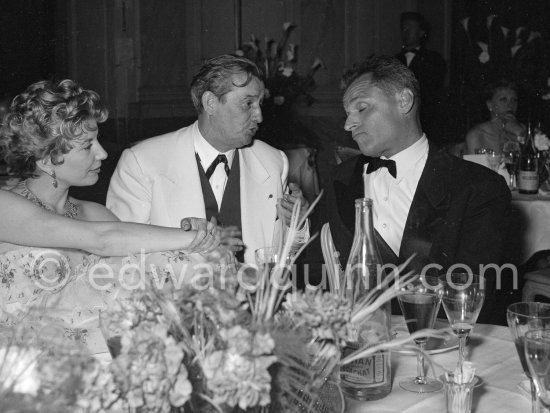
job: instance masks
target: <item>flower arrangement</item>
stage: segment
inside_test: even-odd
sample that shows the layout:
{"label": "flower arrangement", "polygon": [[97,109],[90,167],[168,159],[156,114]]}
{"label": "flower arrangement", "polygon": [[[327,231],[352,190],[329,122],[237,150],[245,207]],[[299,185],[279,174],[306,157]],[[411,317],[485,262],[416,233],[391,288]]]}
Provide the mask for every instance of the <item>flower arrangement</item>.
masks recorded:
{"label": "flower arrangement", "polygon": [[23,319],[12,320],[15,324],[3,327],[0,336],[0,411],[5,412],[32,413],[54,413],[85,412],[81,396],[88,383],[87,378],[95,369],[96,361],[90,358],[85,349],[75,343],[70,344],[63,340],[63,328],[58,322],[40,317],[31,311]]}
{"label": "flower arrangement", "polygon": [[[400,293],[400,289],[390,288],[381,293],[375,289],[353,309],[345,298],[340,278],[329,280],[333,290],[327,293],[317,289],[290,291],[291,268],[300,251],[289,262],[282,259],[272,268],[266,267],[259,269],[253,266],[215,265],[197,273],[182,286],[176,286],[168,281],[159,289],[158,277],[168,277],[163,273],[150,272],[150,283],[143,289],[134,291],[130,297],[120,300],[100,317],[100,323],[113,358],[108,364],[88,357],[78,349],[62,357],[34,366],[33,360],[41,360],[31,351],[28,364],[31,370],[49,373],[49,380],[27,381],[27,374],[16,374],[17,378],[24,380],[26,391],[35,403],[34,394],[59,394],[58,390],[44,393],[47,388],[65,389],[60,400],[74,412],[97,413],[123,409],[127,406],[139,412],[308,412],[344,412],[344,399],[339,388],[338,367],[381,350],[397,346],[420,336],[433,336],[433,332],[417,332],[409,338],[387,342],[373,341],[342,359],[342,349],[355,333],[354,325],[365,325],[382,305]],[[299,219],[300,202],[295,205],[285,242],[280,249],[280,257],[290,256],[296,235],[305,218]],[[0,380],[11,387],[10,395],[20,393],[21,388],[17,381]],[[388,284],[396,281],[404,265],[383,281]],[[400,286],[415,280],[412,275],[399,276]],[[18,354],[15,358],[25,365],[28,360]],[[57,386],[46,386],[55,377]],[[45,411],[70,411],[59,408]],[[23,371],[9,366],[11,372]]]}
{"label": "flower arrangement", "polygon": [[298,45],[288,42],[289,38],[296,25],[287,21],[283,25],[283,35],[278,42],[272,39],[265,39],[265,51],[261,48],[259,39],[254,35],[250,35],[250,41],[242,45],[241,49],[236,51],[236,54],[243,56],[255,62],[264,74],[267,92],[266,100],[276,106],[290,105],[299,99],[308,105],[313,104],[313,97],[309,94],[315,89],[314,75],[317,70],[325,67],[324,63],[320,58],[316,57],[308,73],[304,76],[297,73],[296,68],[298,57]]}
{"label": "flower arrangement", "polygon": [[315,58],[307,74],[303,75],[298,73],[296,69],[298,60],[298,45],[288,42],[292,32],[297,26],[287,21],[283,26],[283,33],[281,38],[278,42],[272,39],[265,39],[263,50],[258,38],[254,35],[250,35],[250,41],[246,43],[235,53],[254,61],[263,73],[266,91],[262,108],[264,120],[260,129],[260,138],[275,146],[291,143],[304,143],[304,141],[313,146],[315,138],[300,123],[295,117],[293,110],[295,105],[309,106],[315,101],[311,94],[316,87],[314,77],[316,72],[322,68],[326,68],[324,63],[319,57]]}
{"label": "flower arrangement", "polygon": [[533,144],[539,155],[539,178],[541,184],[545,182],[550,176],[550,140],[547,135],[543,133],[539,126],[535,130],[535,134],[533,140]]}

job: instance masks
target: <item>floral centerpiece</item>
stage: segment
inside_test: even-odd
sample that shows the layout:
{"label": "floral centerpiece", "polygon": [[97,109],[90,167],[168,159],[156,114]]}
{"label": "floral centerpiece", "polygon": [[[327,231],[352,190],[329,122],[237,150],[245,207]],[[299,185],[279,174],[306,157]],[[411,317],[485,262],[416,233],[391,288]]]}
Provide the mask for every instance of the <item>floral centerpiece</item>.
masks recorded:
{"label": "floral centerpiece", "polygon": [[12,320],[14,325],[2,326],[0,333],[0,411],[7,413],[84,413],[86,402],[81,404],[83,394],[89,383],[87,379],[92,376],[97,367],[97,362],[89,357],[87,351],[76,342],[70,343],[63,339],[65,329],[58,321],[50,320],[30,310],[22,319]]}
{"label": "floral centerpiece", "polygon": [[262,109],[264,120],[260,127],[259,138],[280,147],[285,144],[307,143],[311,146],[316,146],[312,135],[296,118],[294,111],[296,105],[309,106],[315,101],[311,94],[315,88],[314,74],[321,68],[325,68],[325,64],[319,57],[315,58],[307,74],[303,75],[297,72],[298,52],[298,45],[289,42],[290,35],[296,27],[292,22],[285,22],[283,26],[283,33],[281,38],[278,42],[272,39],[265,39],[263,50],[258,38],[251,34],[249,42],[246,43],[235,53],[254,61],[263,73],[266,89],[266,93]]}
{"label": "floral centerpiece", "polygon": [[[400,288],[388,288],[382,294],[375,289],[353,309],[345,298],[345,287],[337,276],[330,280],[331,292],[314,289],[291,291],[291,269],[298,252],[291,261],[281,260],[273,268],[249,266],[221,265],[216,261],[213,266],[202,265],[184,285],[177,286],[168,272],[150,271],[146,288],[135,291],[101,316],[101,325],[113,358],[111,362],[105,363],[86,357],[76,350],[66,358],[44,364],[42,370],[57,378],[58,388],[70,389],[62,398],[73,412],[106,412],[120,410],[128,406],[138,412],[344,412],[344,400],[339,387],[338,367],[381,350],[398,346],[417,337],[436,334],[422,331],[403,339],[389,342],[372,340],[363,347],[341,359],[342,349],[354,334],[354,325],[365,325],[380,306],[400,293]],[[286,240],[278,256],[289,256],[297,231],[305,218],[298,219],[300,204],[295,205]],[[404,265],[384,280],[387,284],[398,281],[403,286],[415,279],[410,275],[398,276]],[[31,393],[42,394],[46,380],[31,384]],[[1,380],[11,388],[10,394],[19,394],[15,381]]]}
{"label": "floral centerpiece", "polygon": [[535,130],[535,134],[533,140],[533,144],[539,155],[539,175],[541,180],[541,184],[547,181],[550,176],[550,156],[549,152],[550,148],[550,140],[547,135],[543,133],[539,126]]}

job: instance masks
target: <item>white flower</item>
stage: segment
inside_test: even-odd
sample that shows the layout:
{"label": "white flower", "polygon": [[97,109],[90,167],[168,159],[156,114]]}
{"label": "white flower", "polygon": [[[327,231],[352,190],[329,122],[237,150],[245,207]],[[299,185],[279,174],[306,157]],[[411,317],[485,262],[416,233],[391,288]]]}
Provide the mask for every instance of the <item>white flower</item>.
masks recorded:
{"label": "white flower", "polygon": [[12,390],[16,393],[28,394],[35,396],[40,386],[40,378],[38,377],[37,362],[40,353],[37,349],[29,348],[17,348],[12,346],[7,348],[5,347],[0,348],[0,388],[7,390]]}
{"label": "white flower", "polygon": [[542,151],[544,151],[550,149],[550,140],[546,134],[540,133],[536,133],[534,139],[534,144],[537,150]]}
{"label": "white flower", "polygon": [[294,70],[292,67],[287,66],[285,67],[284,67],[282,71],[282,75],[286,77],[290,77],[292,74]]}
{"label": "white flower", "polygon": [[482,64],[486,63],[490,60],[490,56],[488,52],[488,44],[484,42],[478,41],[477,43],[478,45],[482,50],[478,57],[479,60]]}

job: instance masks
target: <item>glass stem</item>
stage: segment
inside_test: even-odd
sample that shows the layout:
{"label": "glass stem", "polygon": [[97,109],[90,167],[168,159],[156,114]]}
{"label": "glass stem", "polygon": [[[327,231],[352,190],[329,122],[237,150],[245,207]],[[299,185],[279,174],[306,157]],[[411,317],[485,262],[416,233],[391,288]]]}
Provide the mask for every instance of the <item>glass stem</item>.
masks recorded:
{"label": "glass stem", "polygon": [[531,390],[532,408],[532,413],[540,413],[541,410],[534,381],[533,379],[530,379]]}
{"label": "glass stem", "polygon": [[467,334],[460,334],[458,335],[459,341],[459,359],[458,363],[461,376],[463,373],[463,365],[465,357],[465,351]]}
{"label": "glass stem", "polygon": [[422,341],[418,343],[419,350],[422,352],[417,353],[417,376],[415,380],[416,384],[426,384],[426,378],[424,372],[424,356],[423,352],[425,347],[426,341]]}

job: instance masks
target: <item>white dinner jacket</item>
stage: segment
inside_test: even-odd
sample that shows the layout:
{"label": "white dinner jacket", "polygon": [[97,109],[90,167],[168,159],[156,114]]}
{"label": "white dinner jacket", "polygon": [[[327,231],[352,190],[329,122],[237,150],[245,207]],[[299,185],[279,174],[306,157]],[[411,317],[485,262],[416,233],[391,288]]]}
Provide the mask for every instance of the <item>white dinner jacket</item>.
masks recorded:
{"label": "white dinner jacket", "polygon": [[[124,151],[112,176],[107,196],[106,205],[120,220],[180,228],[180,220],[185,217],[196,217],[205,218],[205,207],[195,154],[193,133],[198,133],[198,122],[185,128],[160,136],[148,139]],[[255,140],[251,146],[239,150],[240,162],[240,186],[242,233],[243,241],[246,245],[245,262],[254,264],[254,252],[257,248],[273,245],[280,233],[281,220],[277,220],[276,211],[277,199],[282,197],[287,187],[288,161],[285,154],[261,141]]]}

